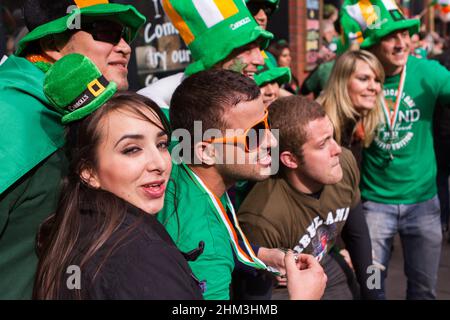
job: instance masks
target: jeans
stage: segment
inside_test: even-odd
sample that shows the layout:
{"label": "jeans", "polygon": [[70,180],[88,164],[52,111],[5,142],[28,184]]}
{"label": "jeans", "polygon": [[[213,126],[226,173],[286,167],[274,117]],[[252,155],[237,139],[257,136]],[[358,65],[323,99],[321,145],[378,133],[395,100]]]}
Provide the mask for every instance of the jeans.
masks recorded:
{"label": "jeans", "polygon": [[373,263],[381,268],[381,294],[385,296],[385,281],[387,274],[387,268],[389,263],[394,236],[399,233],[402,245],[404,258],[404,271],[407,278],[407,299],[436,299],[436,288],[440,257],[442,236],[441,229],[439,201],[436,195],[431,199],[420,203],[405,205],[390,205],[367,201],[363,201],[363,209],[367,222],[372,243],[373,257]]}

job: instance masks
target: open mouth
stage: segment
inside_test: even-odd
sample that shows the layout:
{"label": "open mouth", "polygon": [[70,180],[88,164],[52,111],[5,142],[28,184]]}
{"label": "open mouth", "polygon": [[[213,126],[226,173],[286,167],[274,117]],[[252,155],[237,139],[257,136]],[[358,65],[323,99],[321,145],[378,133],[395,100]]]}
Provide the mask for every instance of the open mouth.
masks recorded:
{"label": "open mouth", "polygon": [[254,77],[255,73],[253,72],[244,72],[244,75],[249,78],[254,79]]}
{"label": "open mouth", "polygon": [[146,195],[151,198],[159,198],[163,196],[166,188],[165,186],[165,182],[166,181],[162,180],[160,181],[151,183],[143,185],[142,186],[143,189]]}
{"label": "open mouth", "polygon": [[112,66],[117,67],[123,71],[128,71],[127,67],[127,63],[125,62],[110,62],[109,65]]}
{"label": "open mouth", "polygon": [[261,151],[258,155],[258,163],[263,166],[267,167],[271,165],[271,152],[270,148],[268,149],[265,150],[267,151]]}

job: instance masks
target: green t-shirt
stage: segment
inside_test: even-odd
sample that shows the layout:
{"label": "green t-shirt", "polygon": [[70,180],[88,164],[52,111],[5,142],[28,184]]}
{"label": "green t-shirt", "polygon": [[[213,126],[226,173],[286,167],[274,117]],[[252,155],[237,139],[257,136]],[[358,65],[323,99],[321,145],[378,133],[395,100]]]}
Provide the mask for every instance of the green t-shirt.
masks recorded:
{"label": "green t-shirt", "polygon": [[[192,271],[199,280],[206,280],[206,291],[204,295],[204,299],[225,300],[229,299],[231,276],[234,266],[233,250],[227,230],[217,213],[210,203],[208,194],[195,183],[182,165],[173,164],[170,181],[167,188],[163,210],[156,217],[165,227],[179,249],[184,252],[188,252],[198,247],[200,240],[205,242],[204,252],[194,261],[189,262]],[[226,195],[221,198],[222,205],[226,208]]]}
{"label": "green t-shirt", "polygon": [[[386,122],[380,123],[374,140],[369,148],[363,150],[363,157],[361,183],[361,192],[364,199],[387,204],[411,204],[425,201],[433,197],[437,192],[435,179],[436,175],[436,163],[433,145],[432,126],[434,109],[437,104],[446,106],[450,106],[450,72],[435,61],[420,59],[410,56],[406,66],[406,78],[397,121],[392,136]],[[388,106],[393,106],[397,93],[401,74],[386,78],[384,86],[384,92]]]}

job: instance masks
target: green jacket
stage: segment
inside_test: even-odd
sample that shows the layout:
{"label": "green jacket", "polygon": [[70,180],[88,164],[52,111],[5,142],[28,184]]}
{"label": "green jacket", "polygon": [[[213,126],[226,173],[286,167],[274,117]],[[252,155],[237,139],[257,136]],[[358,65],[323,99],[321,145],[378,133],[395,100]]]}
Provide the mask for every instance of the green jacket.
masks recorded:
{"label": "green jacket", "polygon": [[44,73],[24,58],[12,56],[0,67],[0,134],[0,268],[1,272],[0,283],[0,299],[30,299],[37,259],[35,252],[35,239],[38,228],[44,219],[54,212],[61,178],[66,161],[62,151],[58,150],[64,143],[63,129],[59,114],[47,108],[48,102],[43,92]]}
{"label": "green jacket", "polygon": [[[157,214],[157,218],[165,227],[179,249],[184,252],[188,252],[198,247],[200,240],[205,242],[204,252],[194,261],[190,261],[189,265],[196,276],[199,280],[206,280],[206,291],[204,295],[204,299],[225,300],[229,299],[231,276],[235,265],[233,255],[233,251],[228,233],[225,226],[214,209],[209,202],[208,194],[197,186],[182,165],[173,164],[170,181],[167,188],[163,210]],[[226,206],[225,197],[221,197],[221,203]]]}

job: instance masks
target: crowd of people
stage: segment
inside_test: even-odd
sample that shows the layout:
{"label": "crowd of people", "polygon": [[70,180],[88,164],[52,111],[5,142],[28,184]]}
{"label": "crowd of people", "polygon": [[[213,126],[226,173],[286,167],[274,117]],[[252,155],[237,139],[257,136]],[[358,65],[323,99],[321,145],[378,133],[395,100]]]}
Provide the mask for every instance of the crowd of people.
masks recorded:
{"label": "crowd of people", "polygon": [[[394,236],[399,233],[404,253],[404,268],[408,281],[406,299],[436,299],[436,285],[443,236],[448,230],[450,155],[450,75],[447,50],[439,51],[437,43],[428,48],[418,19],[407,19],[393,0],[371,0],[363,13],[358,0],[345,0],[340,11],[327,5],[323,26],[326,38],[319,67],[301,84],[290,68],[292,59],[288,42],[275,38],[266,27],[280,0],[162,1],[164,10],[191,52],[193,62],[182,72],[169,76],[135,92],[128,91],[127,68],[132,50],[130,44],[147,19],[134,6],[101,0],[75,1],[26,0],[23,11],[28,33],[20,40],[14,53],[0,65],[0,108],[2,112],[0,202],[0,299],[156,299],[187,300],[274,299],[281,293],[291,299],[386,300],[385,283]],[[340,21],[340,37],[333,26]]]}

